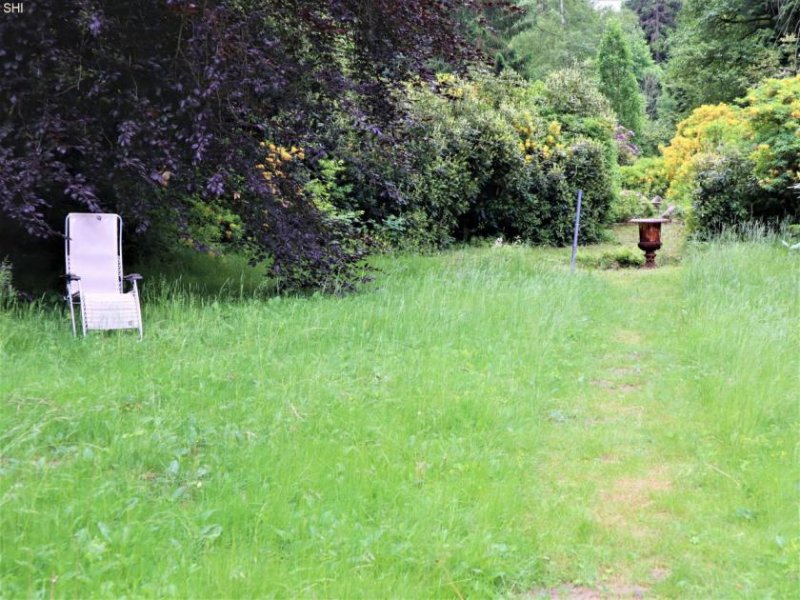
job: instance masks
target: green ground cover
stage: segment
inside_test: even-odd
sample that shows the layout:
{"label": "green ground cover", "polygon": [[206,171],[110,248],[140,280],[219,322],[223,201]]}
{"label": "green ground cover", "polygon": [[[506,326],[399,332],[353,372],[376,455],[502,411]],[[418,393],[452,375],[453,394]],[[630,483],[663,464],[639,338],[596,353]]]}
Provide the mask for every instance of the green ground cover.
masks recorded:
{"label": "green ground cover", "polygon": [[798,401],[800,362],[797,258],[773,243],[730,243],[689,249],[654,272],[632,270],[568,272],[568,252],[512,246],[461,250],[430,257],[382,259],[380,277],[363,293],[341,298],[322,297],[261,300],[200,296],[153,285],[144,305],[145,340],[115,333],[73,341],[63,311],[34,307],[0,315],[0,541],[0,597],[549,597],[555,593],[584,597],[792,597],[798,588],[800,472],[798,468]]}

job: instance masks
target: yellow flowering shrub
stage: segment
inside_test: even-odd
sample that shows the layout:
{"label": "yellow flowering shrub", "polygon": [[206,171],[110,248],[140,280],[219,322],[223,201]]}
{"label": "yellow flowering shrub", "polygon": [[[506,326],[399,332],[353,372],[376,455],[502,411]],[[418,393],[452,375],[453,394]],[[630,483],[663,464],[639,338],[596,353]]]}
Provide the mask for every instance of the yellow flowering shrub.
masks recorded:
{"label": "yellow flowering shrub", "polygon": [[[701,132],[699,139],[701,148],[676,169],[670,188],[675,197],[691,199],[695,218],[694,226],[701,235],[713,235],[727,227],[735,226],[745,220],[755,220],[769,224],[775,224],[787,219],[800,221],[800,93],[800,76],[781,79],[768,79],[749,91],[746,97],[739,101],[741,108],[725,107],[727,114],[734,112],[743,125],[735,124]],[[698,121],[698,109],[688,120]],[[690,138],[685,130],[678,133]],[[736,132],[739,137],[732,137],[731,132]]]}
{"label": "yellow flowering shrub", "polygon": [[524,112],[516,118],[520,121],[514,125],[521,138],[518,145],[526,163],[532,163],[538,156],[546,160],[556,157],[563,158],[567,155],[567,148],[562,139],[562,125],[556,120],[552,120],[545,125],[536,122],[530,113]]}
{"label": "yellow flowering shrub", "polygon": [[669,201],[688,206],[691,202],[691,192],[698,168],[704,156],[726,153],[726,148],[734,148],[753,135],[740,107],[724,104],[704,105],[695,109],[689,117],[678,124],[676,134],[667,147],[662,148],[664,170],[670,185],[665,195]]}

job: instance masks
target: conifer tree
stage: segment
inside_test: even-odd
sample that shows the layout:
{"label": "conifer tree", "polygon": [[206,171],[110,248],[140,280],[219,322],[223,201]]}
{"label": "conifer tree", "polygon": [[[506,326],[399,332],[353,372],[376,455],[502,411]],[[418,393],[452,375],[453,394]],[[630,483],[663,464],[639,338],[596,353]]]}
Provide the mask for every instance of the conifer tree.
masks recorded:
{"label": "conifer tree", "polygon": [[640,91],[635,75],[631,51],[626,41],[619,23],[612,21],[606,30],[601,42],[598,54],[598,67],[600,82],[600,90],[609,100],[618,117],[620,124],[634,132],[637,136],[641,134],[644,117],[644,99]]}

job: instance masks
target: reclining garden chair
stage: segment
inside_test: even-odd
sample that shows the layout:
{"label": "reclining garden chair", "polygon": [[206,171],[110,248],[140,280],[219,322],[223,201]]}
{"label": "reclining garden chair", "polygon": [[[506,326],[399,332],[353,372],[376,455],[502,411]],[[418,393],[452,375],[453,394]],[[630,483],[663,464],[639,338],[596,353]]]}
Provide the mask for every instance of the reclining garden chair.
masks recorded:
{"label": "reclining garden chair", "polygon": [[[72,323],[73,335],[77,335],[75,319],[75,306],[79,305],[82,330],[84,337],[89,330],[138,329],[140,340],[143,332],[137,282],[143,278],[138,274],[122,275],[121,231],[122,221],[118,214],[70,213],[66,219],[65,243],[67,291],[66,299],[69,306]],[[127,293],[123,291],[123,281],[131,282],[131,290]]]}

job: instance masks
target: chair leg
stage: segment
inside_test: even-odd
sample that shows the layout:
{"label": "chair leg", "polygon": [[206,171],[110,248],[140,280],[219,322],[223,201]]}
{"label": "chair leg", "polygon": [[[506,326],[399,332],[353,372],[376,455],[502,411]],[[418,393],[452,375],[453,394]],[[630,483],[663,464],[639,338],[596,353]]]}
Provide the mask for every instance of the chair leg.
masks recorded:
{"label": "chair leg", "polygon": [[87,330],[88,318],[86,312],[86,307],[84,302],[84,298],[81,287],[79,281],[79,296],[80,304],[81,320],[83,337],[86,337],[88,332]]}
{"label": "chair leg", "polygon": [[69,286],[67,286],[67,293],[66,300],[68,304],[70,311],[71,322],[73,337],[77,337],[73,300],[70,293]]}
{"label": "chair leg", "polygon": [[75,322],[74,307],[72,302],[71,299],[68,299],[69,306],[70,310],[71,322],[73,337],[77,337],[76,326]]}
{"label": "chair leg", "polygon": [[139,298],[138,287],[136,280],[133,280],[132,283],[133,284],[132,291],[136,300],[136,312],[138,321],[139,341],[143,341],[143,324],[142,319],[140,302]]}

